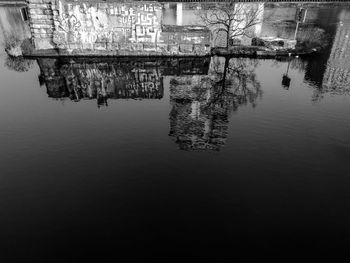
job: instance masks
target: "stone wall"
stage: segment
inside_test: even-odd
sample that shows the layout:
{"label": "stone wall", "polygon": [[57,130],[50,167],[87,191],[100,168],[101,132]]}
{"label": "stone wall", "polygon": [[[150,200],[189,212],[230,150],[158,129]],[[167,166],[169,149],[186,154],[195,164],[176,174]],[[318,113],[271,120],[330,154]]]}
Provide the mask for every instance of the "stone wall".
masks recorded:
{"label": "stone wall", "polygon": [[28,0],[28,5],[31,31],[34,44],[37,49],[50,49],[55,47],[55,44],[53,43],[54,21],[58,19],[58,14],[56,2],[55,0]]}
{"label": "stone wall", "polygon": [[64,0],[28,0],[29,4],[31,30],[36,50],[58,49],[67,51],[76,54],[82,54],[92,51],[102,51],[109,55],[126,55],[134,53],[141,55],[161,54],[166,55],[208,55],[210,51],[211,34],[208,28],[188,26],[166,27],[161,26],[162,16],[162,4],[155,2],[146,2],[94,1],[84,0],[80,1]]}

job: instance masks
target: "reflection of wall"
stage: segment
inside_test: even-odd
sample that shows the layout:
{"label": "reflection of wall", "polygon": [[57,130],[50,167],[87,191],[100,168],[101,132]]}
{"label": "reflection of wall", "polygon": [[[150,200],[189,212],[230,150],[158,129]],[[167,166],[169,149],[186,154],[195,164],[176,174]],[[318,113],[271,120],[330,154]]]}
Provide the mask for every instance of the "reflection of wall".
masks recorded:
{"label": "reflection of wall", "polygon": [[99,105],[107,103],[107,99],[133,98],[160,99],[163,97],[163,76],[168,75],[201,74],[207,74],[209,65],[210,58],[194,59],[166,59],[160,60],[142,59],[134,60],[120,59],[116,61],[112,59],[77,59],[73,62],[68,59],[52,59],[46,58],[37,60],[41,70],[39,79],[41,83],[46,86],[49,97],[58,98],[69,98],[75,101],[83,99],[97,99]]}
{"label": "reflection of wall", "polygon": [[96,98],[99,104],[106,104],[108,98],[138,98],[159,99],[163,97],[163,82],[158,70],[154,67],[148,67],[141,63],[137,65],[124,63],[93,62],[89,63],[70,63],[66,61],[53,59],[39,59],[38,62],[41,69],[40,81],[45,83],[49,97],[58,98],[68,97],[73,100],[78,101],[82,99],[92,99]]}
{"label": "reflection of wall", "polygon": [[[331,52],[332,42],[336,35],[337,25],[339,17],[339,13],[341,12],[341,7],[336,7],[332,8],[320,8],[315,10],[314,23],[321,28],[325,30],[326,35],[329,40],[329,45],[320,53],[308,59],[308,63],[305,70],[305,79],[309,82],[318,87],[322,87],[323,77],[326,70],[326,65]],[[308,10],[308,17],[310,12]]]}
{"label": "reflection of wall", "polygon": [[170,85],[170,97],[172,108],[170,115],[170,131],[169,135],[174,138],[180,149],[187,150],[218,150],[225,145],[228,129],[228,115],[229,109],[221,104],[212,101],[213,91],[207,83],[207,76],[197,76],[176,77],[171,80]]}
{"label": "reflection of wall", "polygon": [[[323,91],[339,93],[350,92],[350,24],[339,24],[336,33],[330,55],[327,64],[325,73],[323,79]],[[340,16],[340,20],[344,19],[350,15],[350,11],[343,11]]]}

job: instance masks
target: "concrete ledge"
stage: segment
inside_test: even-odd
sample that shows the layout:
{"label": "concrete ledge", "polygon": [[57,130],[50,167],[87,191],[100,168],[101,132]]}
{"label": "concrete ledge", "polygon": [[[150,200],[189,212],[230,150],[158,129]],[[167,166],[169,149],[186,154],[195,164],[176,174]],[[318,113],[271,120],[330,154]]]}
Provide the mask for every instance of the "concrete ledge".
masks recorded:
{"label": "concrete ledge", "polygon": [[94,50],[90,50],[76,51],[70,52],[66,50],[52,49],[47,49],[43,50],[35,50],[29,53],[24,51],[23,56],[28,58],[35,57],[49,57],[53,58],[58,57],[207,57],[211,56],[210,53],[204,54],[184,53],[180,52],[174,53],[167,53],[154,51],[144,52],[146,51],[141,52],[137,52],[123,51],[119,50],[119,51]]}
{"label": "concrete ledge", "polygon": [[211,55],[215,56],[236,57],[240,57],[263,58],[275,58],[279,57],[300,56],[305,56],[317,53],[320,50],[316,49],[312,49],[304,50],[296,49],[274,50],[270,50],[255,46],[235,46],[228,49],[224,48],[212,48]]}
{"label": "concrete ledge", "polygon": [[24,1],[13,1],[7,0],[3,1],[5,0],[0,0],[0,6],[13,6],[13,5],[22,7],[27,6],[27,2],[23,0]]}

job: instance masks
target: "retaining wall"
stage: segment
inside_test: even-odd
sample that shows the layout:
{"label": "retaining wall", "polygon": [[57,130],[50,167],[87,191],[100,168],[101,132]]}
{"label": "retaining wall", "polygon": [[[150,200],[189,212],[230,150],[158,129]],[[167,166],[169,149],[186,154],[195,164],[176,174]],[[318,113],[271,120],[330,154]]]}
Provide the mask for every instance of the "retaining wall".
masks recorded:
{"label": "retaining wall", "polygon": [[140,55],[160,54],[165,55],[206,55],[210,53],[211,34],[209,29],[205,27],[191,26],[162,27],[162,4],[155,2],[147,2],[93,1],[85,0],[81,1],[63,0],[28,0],[29,6],[30,24],[35,50],[59,49],[74,53],[76,55],[97,51],[115,55],[126,55],[136,53]]}

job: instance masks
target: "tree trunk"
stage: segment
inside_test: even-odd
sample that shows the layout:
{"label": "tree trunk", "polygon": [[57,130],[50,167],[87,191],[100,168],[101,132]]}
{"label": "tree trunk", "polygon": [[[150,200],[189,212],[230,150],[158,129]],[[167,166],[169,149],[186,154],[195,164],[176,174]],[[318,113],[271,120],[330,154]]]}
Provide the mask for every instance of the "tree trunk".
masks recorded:
{"label": "tree trunk", "polygon": [[226,87],[226,79],[227,71],[229,64],[230,57],[229,59],[229,57],[225,57],[224,71],[222,81],[222,89],[225,89]]}
{"label": "tree trunk", "polygon": [[226,49],[230,48],[229,47],[230,36],[228,32],[227,35],[227,40]]}
{"label": "tree trunk", "polygon": [[227,40],[226,47],[227,51],[230,45],[229,41],[230,43],[230,34],[231,22],[230,22],[227,27]]}

